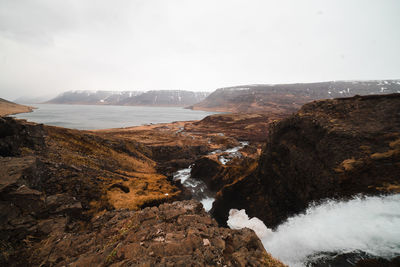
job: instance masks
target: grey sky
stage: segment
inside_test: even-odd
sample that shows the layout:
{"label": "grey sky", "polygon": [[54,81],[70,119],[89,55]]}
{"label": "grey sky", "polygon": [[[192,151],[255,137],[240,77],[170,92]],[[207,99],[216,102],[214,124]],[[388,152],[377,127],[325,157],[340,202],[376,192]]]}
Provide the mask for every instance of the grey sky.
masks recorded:
{"label": "grey sky", "polygon": [[400,0],[275,0],[120,0],[116,1],[90,0],[0,0],[0,97],[11,99],[25,95],[36,96],[61,93],[62,91],[79,89],[108,90],[140,90],[163,89],[213,90],[219,87],[242,84],[304,82],[350,79],[381,79],[400,78]]}

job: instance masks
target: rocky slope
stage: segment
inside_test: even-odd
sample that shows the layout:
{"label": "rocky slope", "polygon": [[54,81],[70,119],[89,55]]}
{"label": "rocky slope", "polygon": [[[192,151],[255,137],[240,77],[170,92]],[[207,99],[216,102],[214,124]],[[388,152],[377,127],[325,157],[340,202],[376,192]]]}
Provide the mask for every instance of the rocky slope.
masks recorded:
{"label": "rocky slope", "polygon": [[313,83],[295,84],[263,85],[248,85],[224,88],[218,89],[201,102],[192,106],[193,109],[228,112],[244,112],[259,113],[264,112],[275,113],[279,114],[296,112],[303,104],[316,100],[343,97],[349,97],[357,95],[400,93],[400,80],[388,80],[386,81],[340,81]]}
{"label": "rocky slope", "polygon": [[277,123],[271,128],[269,137],[259,160],[257,169],[251,174],[240,178],[222,188],[218,193],[212,211],[219,223],[225,224],[230,208],[244,208],[251,217],[258,217],[269,227],[275,227],[289,216],[303,211],[310,202],[324,199],[349,197],[359,193],[374,194],[400,192],[400,94],[360,96],[351,98],[317,101],[305,105],[295,114]]}
{"label": "rocky slope", "polygon": [[197,92],[178,90],[156,90],[144,92],[140,91],[89,91],[83,90],[81,91],[68,91],[46,102],[46,103],[57,104],[81,104],[104,105],[122,105],[155,106],[188,106],[202,101],[210,93],[204,92]]}
{"label": "rocky slope", "polygon": [[217,223],[204,211],[200,203],[193,201],[184,201],[171,204],[163,204],[158,207],[144,209],[138,212],[122,211],[107,212],[91,220],[92,229],[77,234],[54,230],[49,237],[38,244],[31,249],[31,264],[38,265],[64,266],[69,265],[78,266],[219,266],[285,266],[266,253],[260,241],[252,230],[244,229],[239,231],[218,227]]}
{"label": "rocky slope", "polygon": [[34,109],[31,107],[14,103],[1,98],[0,99],[0,117],[3,116],[20,113],[30,112]]}
{"label": "rocky slope", "polygon": [[112,209],[128,208],[134,210],[143,207],[180,199],[181,190],[156,171],[156,163],[148,157],[152,152],[138,143],[104,139],[86,132],[34,124],[8,118],[0,118],[0,214],[1,219],[0,226],[1,245],[0,266],[6,262],[14,264],[25,250],[26,242],[36,242],[51,232],[52,225],[63,224],[67,229],[76,231],[87,225],[87,220],[99,212]]}
{"label": "rocky slope", "polygon": [[238,231],[218,227],[216,223],[202,208],[200,203],[193,201],[159,205],[188,197],[181,186],[158,172],[152,149],[131,139],[35,124],[9,118],[0,118],[0,265],[9,266],[90,266],[94,265],[109,266],[184,266],[191,262],[195,265],[206,266],[284,266],[266,253],[254,232],[248,230]]}

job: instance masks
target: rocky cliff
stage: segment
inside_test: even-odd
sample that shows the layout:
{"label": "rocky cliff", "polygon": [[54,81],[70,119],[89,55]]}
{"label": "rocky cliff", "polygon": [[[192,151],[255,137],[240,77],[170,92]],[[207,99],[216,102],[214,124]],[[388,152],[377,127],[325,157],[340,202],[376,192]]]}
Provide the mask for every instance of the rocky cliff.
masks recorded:
{"label": "rocky cliff", "polygon": [[263,220],[268,227],[275,227],[289,216],[303,211],[311,202],[329,198],[337,198],[350,197],[356,194],[374,194],[400,192],[400,94],[384,95],[358,96],[351,98],[317,101],[305,105],[295,114],[275,124],[270,130],[270,135],[263,150],[256,170],[251,174],[236,180],[219,191],[212,212],[219,222],[225,224],[230,208],[245,209],[250,216],[255,216]]}
{"label": "rocky cliff", "polygon": [[295,112],[304,104],[314,100],[347,97],[358,95],[383,94],[400,93],[400,80],[388,80],[386,81],[339,81],[312,83],[294,84],[264,85],[248,85],[224,88],[218,89],[201,102],[192,106],[193,109],[218,111],[227,112],[263,112],[283,114]]}
{"label": "rocky cliff", "polygon": [[192,105],[201,101],[210,94],[206,92],[196,92],[180,90],[156,90],[144,92],[142,91],[96,91],[82,90],[80,91],[68,91],[46,102],[46,103],[57,104],[80,104],[103,105],[127,105],[150,106],[185,106]]}

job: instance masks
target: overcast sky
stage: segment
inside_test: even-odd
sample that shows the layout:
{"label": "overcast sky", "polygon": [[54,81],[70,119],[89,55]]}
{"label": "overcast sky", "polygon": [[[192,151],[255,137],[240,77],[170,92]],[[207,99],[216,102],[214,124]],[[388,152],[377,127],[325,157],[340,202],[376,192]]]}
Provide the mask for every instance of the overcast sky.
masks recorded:
{"label": "overcast sky", "polygon": [[400,0],[294,0],[290,1],[276,0],[122,0],[115,1],[95,0],[0,0],[0,97],[12,100],[23,95],[37,96],[56,94],[68,90],[124,90],[179,89],[211,91],[219,87],[244,84],[304,82],[351,79],[381,79],[400,78]]}

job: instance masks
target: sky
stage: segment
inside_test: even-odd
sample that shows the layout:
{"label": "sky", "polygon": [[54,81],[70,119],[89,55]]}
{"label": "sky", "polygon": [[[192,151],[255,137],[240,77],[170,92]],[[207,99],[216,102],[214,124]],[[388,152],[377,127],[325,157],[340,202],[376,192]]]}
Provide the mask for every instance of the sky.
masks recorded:
{"label": "sky", "polygon": [[187,0],[15,0],[0,0],[0,97],[12,100],[21,96],[52,96],[68,90],[152,90],[175,89],[202,91],[211,91],[221,87],[248,84],[265,84],[343,80],[400,79],[400,1],[396,0]]}

